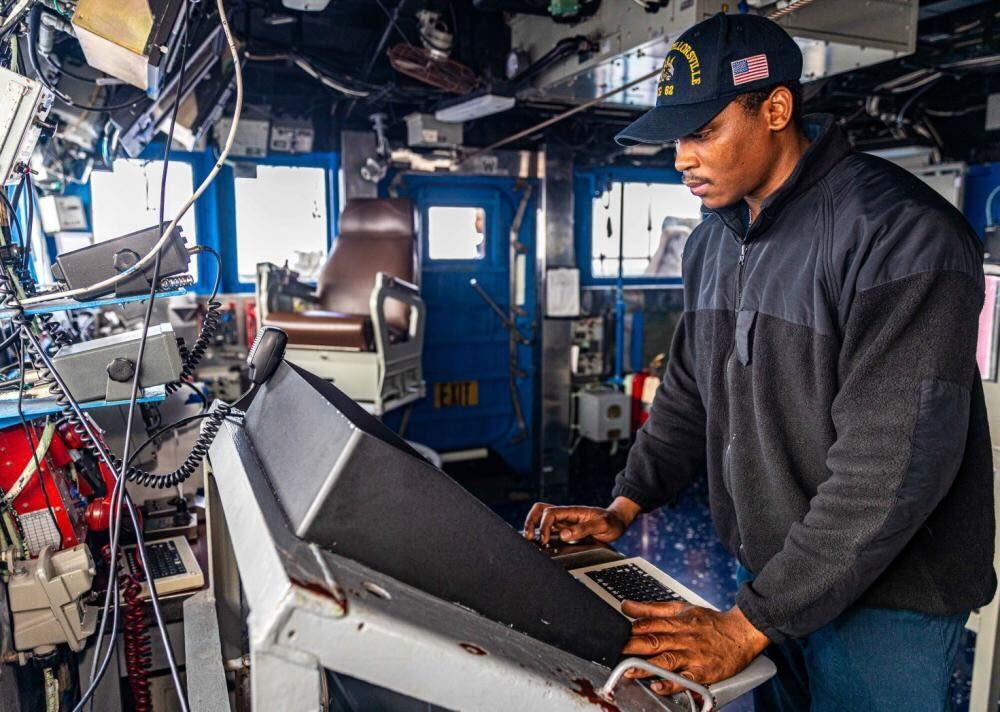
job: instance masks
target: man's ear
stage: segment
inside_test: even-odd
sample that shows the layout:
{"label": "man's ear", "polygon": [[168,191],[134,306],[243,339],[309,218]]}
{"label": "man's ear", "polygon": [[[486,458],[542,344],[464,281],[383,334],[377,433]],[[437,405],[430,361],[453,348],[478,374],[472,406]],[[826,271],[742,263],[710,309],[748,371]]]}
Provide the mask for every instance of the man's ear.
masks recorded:
{"label": "man's ear", "polygon": [[771,131],[778,132],[786,128],[792,120],[794,107],[794,98],[792,93],[786,86],[778,86],[771,93],[764,106],[765,115],[768,121],[768,126]]}

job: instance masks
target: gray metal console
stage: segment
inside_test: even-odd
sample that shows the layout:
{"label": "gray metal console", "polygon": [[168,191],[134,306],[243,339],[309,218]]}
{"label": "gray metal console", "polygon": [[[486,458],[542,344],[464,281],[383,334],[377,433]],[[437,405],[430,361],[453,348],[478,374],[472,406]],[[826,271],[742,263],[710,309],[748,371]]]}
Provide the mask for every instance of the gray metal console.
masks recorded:
{"label": "gray metal console", "polygon": [[[275,479],[291,476],[299,458],[286,454],[279,473],[273,456],[263,458],[258,443],[252,440],[253,418],[248,418],[247,427],[226,422],[209,452],[215,481],[249,608],[250,658],[254,710],[319,710],[324,668],[421,700],[453,710],[543,709],[548,710],[688,710],[685,699],[661,699],[636,681],[620,681],[611,702],[598,694],[609,678],[610,668],[584,659],[451,601],[431,594],[297,536],[283,501],[276,494]],[[709,688],[717,709],[773,675],[771,662],[761,658],[742,675]],[[301,459],[316,458],[316,452],[301,452]]]}

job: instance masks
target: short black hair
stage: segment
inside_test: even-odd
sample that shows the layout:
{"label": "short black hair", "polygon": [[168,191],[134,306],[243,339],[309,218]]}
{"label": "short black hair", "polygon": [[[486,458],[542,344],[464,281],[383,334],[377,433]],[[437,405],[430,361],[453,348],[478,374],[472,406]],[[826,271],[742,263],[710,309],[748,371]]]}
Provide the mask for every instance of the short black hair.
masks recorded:
{"label": "short black hair", "polygon": [[790,82],[778,84],[767,88],[738,95],[735,99],[742,107],[748,116],[755,115],[777,86],[785,86],[791,93],[793,97],[792,123],[799,132],[804,132],[803,88],[798,80]]}

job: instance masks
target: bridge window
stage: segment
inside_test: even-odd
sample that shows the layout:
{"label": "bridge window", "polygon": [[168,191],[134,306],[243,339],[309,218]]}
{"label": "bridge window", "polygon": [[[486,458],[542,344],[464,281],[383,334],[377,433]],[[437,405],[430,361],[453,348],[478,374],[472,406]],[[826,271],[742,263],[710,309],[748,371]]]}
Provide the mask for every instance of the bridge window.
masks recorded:
{"label": "bridge window", "polygon": [[621,253],[624,277],[654,276],[659,277],[681,277],[680,258],[688,234],[701,220],[701,201],[681,184],[624,182],[611,182],[602,195],[593,199],[592,214],[592,277],[617,278]]}
{"label": "bridge window", "polygon": [[[159,208],[164,162],[159,160],[115,159],[111,171],[93,171],[90,181],[92,210],[93,241],[97,243],[157,225],[159,220]],[[167,172],[164,222],[169,223],[192,194],[194,187],[192,164],[172,157]],[[197,227],[193,205],[179,223],[189,245],[197,244]],[[197,280],[197,260],[192,258],[189,271]]]}
{"label": "bridge window", "polygon": [[306,281],[315,281],[327,252],[329,227],[327,208],[326,172],[324,168],[256,165],[256,177],[235,177],[235,206],[239,281],[254,283],[257,263],[266,262],[282,265],[286,262]]}

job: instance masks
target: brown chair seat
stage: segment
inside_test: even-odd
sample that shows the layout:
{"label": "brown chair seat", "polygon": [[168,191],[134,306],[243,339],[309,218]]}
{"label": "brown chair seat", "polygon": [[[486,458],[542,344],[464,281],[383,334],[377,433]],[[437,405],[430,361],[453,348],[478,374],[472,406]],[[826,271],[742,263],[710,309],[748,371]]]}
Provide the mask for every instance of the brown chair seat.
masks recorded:
{"label": "brown chair seat", "polygon": [[312,310],[300,312],[272,312],[267,316],[266,325],[280,328],[288,334],[289,346],[310,346],[359,350],[371,350],[373,346],[373,332],[370,318],[365,315],[344,314],[331,311]]}
{"label": "brown chair seat", "polygon": [[[264,318],[265,325],[277,327],[288,333],[288,346],[308,346],[371,351],[375,350],[374,329],[370,313],[370,303],[378,272],[412,283],[416,272],[415,234],[412,202],[406,199],[355,198],[347,202],[340,219],[341,231],[319,275],[315,302],[317,309],[303,312],[272,311]],[[389,343],[403,342],[409,337],[410,306],[396,299],[387,299],[382,306]]]}

